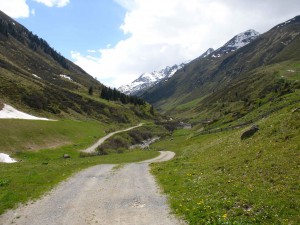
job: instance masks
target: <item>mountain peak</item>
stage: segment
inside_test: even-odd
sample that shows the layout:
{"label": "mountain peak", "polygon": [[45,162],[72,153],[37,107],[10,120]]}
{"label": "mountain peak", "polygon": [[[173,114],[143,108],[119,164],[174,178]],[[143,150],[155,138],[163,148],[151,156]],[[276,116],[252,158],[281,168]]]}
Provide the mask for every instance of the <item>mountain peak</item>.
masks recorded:
{"label": "mountain peak", "polygon": [[240,48],[248,44],[253,41],[260,35],[259,32],[256,31],[252,29],[250,29],[238,34],[231,39],[224,45],[215,51],[213,53],[212,57],[220,57],[225,54],[235,51]]}
{"label": "mountain peak", "polygon": [[150,73],[144,73],[131,83],[127,85],[123,85],[117,89],[125,94],[134,95],[138,95],[139,92],[144,91],[150,88],[156,84],[164,80],[166,80],[173,76],[177,70],[181,69],[187,63],[183,63],[178,65],[176,64],[172,66],[168,66],[158,71],[154,71]]}
{"label": "mountain peak", "polygon": [[[168,66],[160,71],[154,71],[150,73],[144,73],[138,78],[128,85],[124,85],[118,88],[118,90],[126,94],[134,95],[138,95],[139,93],[144,92],[148,89],[161,82],[167,80],[174,75],[176,71],[184,67],[188,62],[186,62],[179,65],[175,64],[173,67]],[[257,38],[260,34],[256,31],[252,29],[250,29],[238,34],[231,39],[224,45],[220,48],[215,51],[211,48],[210,48],[196,59],[206,58],[207,56],[216,57],[220,57],[225,54],[229,53],[238,49],[248,44]]]}
{"label": "mountain peak", "polygon": [[208,50],[203,53],[200,57],[197,58],[199,59],[204,58],[211,54],[211,53],[215,51],[213,48],[209,48]]}

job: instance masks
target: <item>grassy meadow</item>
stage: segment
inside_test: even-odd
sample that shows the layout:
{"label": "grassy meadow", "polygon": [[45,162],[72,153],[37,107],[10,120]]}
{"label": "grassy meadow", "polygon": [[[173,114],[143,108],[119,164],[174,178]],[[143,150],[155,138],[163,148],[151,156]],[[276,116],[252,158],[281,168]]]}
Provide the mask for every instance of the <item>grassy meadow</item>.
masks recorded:
{"label": "grassy meadow", "polygon": [[102,123],[94,121],[78,121],[72,120],[50,121],[38,121],[15,119],[2,119],[0,122],[0,140],[1,152],[8,153],[13,153],[31,151],[48,148],[52,148],[64,145],[75,143],[83,148],[99,138],[105,135],[105,127]]}
{"label": "grassy meadow", "polygon": [[299,178],[300,172],[300,104],[297,102],[257,122],[260,129],[255,135],[248,139],[241,141],[240,136],[247,128],[205,135],[197,135],[197,131],[187,130],[179,130],[174,133],[172,138],[167,138],[154,144],[152,148],[159,150],[168,150],[176,152],[175,160],[152,165],[152,171],[164,191],[168,196],[173,213],[184,218],[190,224],[300,224],[300,183]]}
{"label": "grassy meadow", "polygon": [[[15,120],[0,120],[0,140],[1,152],[9,153],[12,157],[21,161],[21,162],[10,164],[0,163],[0,214],[4,213],[5,210],[16,207],[19,203],[25,203],[31,200],[35,200],[51,189],[60,182],[78,171],[97,164],[114,164],[134,162],[148,159],[157,156],[159,152],[151,151],[143,151],[137,150],[127,151],[122,154],[111,154],[103,156],[87,157],[81,159],[79,150],[84,149],[89,146],[99,138],[105,135],[106,131],[110,131],[118,129],[116,125],[108,126],[95,121],[37,121]],[[71,155],[71,159],[63,159],[63,154]]]}

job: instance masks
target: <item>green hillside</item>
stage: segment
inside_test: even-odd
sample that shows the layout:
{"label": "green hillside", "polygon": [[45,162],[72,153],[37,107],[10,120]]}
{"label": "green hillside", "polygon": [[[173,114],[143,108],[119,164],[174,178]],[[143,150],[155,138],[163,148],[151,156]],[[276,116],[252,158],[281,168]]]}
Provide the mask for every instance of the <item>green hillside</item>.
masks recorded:
{"label": "green hillside", "polygon": [[[0,162],[0,215],[6,210],[13,208],[22,203],[37,199],[56,185],[76,172],[87,167],[103,163],[125,163],[145,160],[157,156],[158,152],[150,151],[131,150],[116,153],[111,151],[109,155],[101,156],[94,154],[81,154],[80,150],[86,149],[108,133],[140,123],[153,120],[154,114],[153,108],[143,100],[132,96],[127,96],[114,89],[108,88],[50,47],[47,42],[31,32],[23,26],[0,11],[0,111],[6,103],[19,110],[37,116],[47,117],[55,120],[47,121],[12,119],[0,119],[0,153],[6,153],[19,162],[10,164]],[[63,154],[67,154],[70,158],[64,159]]]}
{"label": "green hillside", "polygon": [[[6,119],[0,119],[0,141],[1,153],[7,153],[20,162],[12,164],[0,163],[0,214],[22,203],[37,199],[63,180],[82,169],[101,163],[125,163],[139,161],[157,156],[160,150],[174,151],[176,155],[174,159],[167,162],[152,164],[152,171],[167,197],[173,212],[191,224],[300,224],[300,184],[299,180],[300,148],[300,16],[276,26],[247,45],[235,51],[219,57],[210,56],[193,60],[167,81],[155,86],[142,95],[143,99],[122,94],[115,89],[108,88],[50,47],[48,43],[0,11],[0,109],[9,104],[20,110],[33,115],[51,118],[56,121],[37,121]],[[144,122],[143,127],[116,135],[108,140],[99,148],[97,154],[79,153],[107,133]],[[147,151],[131,150],[129,146],[160,135],[160,140],[154,144]],[[258,131],[250,137],[242,139],[242,134],[255,124]],[[193,129],[177,129],[183,125],[181,121],[191,123]],[[145,100],[154,105],[164,116],[157,113]],[[70,158],[64,158],[63,154],[68,154]]]}
{"label": "green hillside", "polygon": [[197,125],[217,122],[216,127],[223,123],[228,123],[244,116],[256,109],[298,89],[299,89],[300,67],[300,16],[297,16],[288,23],[279,24],[269,31],[259,36],[256,40],[232,53],[226,54],[219,58],[210,56],[200,59],[196,59],[177,72],[173,77],[166,82],[160,84],[147,91],[143,96],[146,100],[153,104],[162,112],[173,117],[187,120]]}
{"label": "green hillside", "polygon": [[299,211],[300,195],[299,167],[300,163],[300,103],[296,103],[282,109],[257,122],[260,130],[249,139],[241,140],[241,134],[250,127],[211,134],[200,135],[196,132],[191,130],[178,130],[170,137],[155,143],[152,148],[159,150],[168,150],[176,152],[176,156],[174,160],[168,162],[152,165],[152,171],[157,177],[164,191],[168,196],[173,212],[187,220],[188,224],[196,225],[209,224],[288,224],[295,225],[300,223]]}
{"label": "green hillside", "polygon": [[[75,64],[65,58],[47,44],[47,42],[31,32],[23,26],[0,11],[0,100],[5,103],[10,104],[23,111],[37,115],[47,116],[51,118],[96,119],[108,123],[114,122],[123,123],[135,123],[141,119],[150,118],[149,107],[137,98],[130,98],[114,90],[110,90]],[[112,92],[110,96],[103,96],[103,90]]]}
{"label": "green hillside", "polygon": [[[300,224],[299,212],[300,202],[299,187],[300,111],[300,15],[287,22],[280,24],[260,36],[256,40],[234,52],[222,56],[218,58],[209,56],[201,59],[196,59],[177,72],[171,79],[154,87],[143,95],[146,100],[152,103],[167,116],[189,122],[194,126],[191,130],[176,130],[172,136],[163,139],[153,145],[156,150],[168,150],[176,152],[176,156],[174,160],[152,166],[152,172],[156,176],[168,199],[174,213],[186,220],[190,224]],[[252,137],[242,140],[240,136],[254,124],[258,125],[259,129]]]}

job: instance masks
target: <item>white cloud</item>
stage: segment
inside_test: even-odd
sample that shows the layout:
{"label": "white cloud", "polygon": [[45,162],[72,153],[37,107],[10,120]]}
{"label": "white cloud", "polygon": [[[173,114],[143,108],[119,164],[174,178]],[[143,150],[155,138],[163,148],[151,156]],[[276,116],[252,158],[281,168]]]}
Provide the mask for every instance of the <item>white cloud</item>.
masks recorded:
{"label": "white cloud", "polygon": [[70,0],[35,0],[36,2],[41,3],[49,7],[63,7],[69,4]]}
{"label": "white cloud", "polygon": [[251,28],[263,33],[277,24],[295,16],[299,11],[299,0],[288,0],[284,1],[278,0],[254,0],[250,1],[230,0],[226,1],[218,0],[129,0],[114,0],[128,11],[120,28],[129,38],[122,40],[114,46],[100,50],[99,58],[85,56],[75,52],[72,53],[72,57],[76,63],[92,75],[98,77],[98,79],[108,85],[117,86],[128,83],[144,72],[149,72],[171,65],[195,58],[203,53],[208,47],[218,48],[236,34]]}
{"label": "white cloud", "polygon": [[0,10],[2,11],[11,17],[15,18],[28,17],[29,17],[30,12],[29,7],[26,3],[26,0],[0,0]]}
{"label": "white cloud", "polygon": [[90,49],[86,51],[89,53],[97,53],[97,51],[96,50],[92,50]]}
{"label": "white cloud", "polygon": [[[7,14],[9,16],[13,18],[26,18],[30,16],[31,13],[31,15],[35,15],[35,9],[30,9],[29,5],[26,2],[26,0],[0,0],[0,10]],[[63,7],[69,4],[70,0],[33,0],[39,3],[41,3],[49,7],[55,7],[53,6],[59,7]]]}

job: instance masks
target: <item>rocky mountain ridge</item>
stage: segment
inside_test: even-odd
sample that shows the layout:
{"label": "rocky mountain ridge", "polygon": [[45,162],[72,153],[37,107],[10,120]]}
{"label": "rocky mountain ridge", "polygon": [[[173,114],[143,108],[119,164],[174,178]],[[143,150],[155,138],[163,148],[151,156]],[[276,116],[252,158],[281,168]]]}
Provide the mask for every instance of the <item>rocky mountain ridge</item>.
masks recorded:
{"label": "rocky mountain ridge", "polygon": [[221,47],[216,50],[212,52],[212,57],[220,57],[231,52],[233,52],[242,47],[243,47],[248,44],[255,40],[260,34],[256,31],[252,29],[250,29],[246,31],[238,34],[231,39]]}
{"label": "rocky mountain ridge", "polygon": [[183,63],[178,65],[176,64],[172,66],[168,66],[165,68],[158,71],[154,71],[150,73],[144,73],[139,77],[131,83],[127,85],[123,85],[117,89],[125,94],[132,95],[138,95],[148,89],[152,87],[158,83],[164,80],[164,81],[168,79],[174,75],[176,71],[182,68],[183,68],[186,63]]}
{"label": "rocky mountain ridge", "polygon": [[291,93],[299,88],[299,77],[300,43],[300,15],[296,17],[278,25],[265,33],[258,36],[252,31],[246,32],[247,41],[243,42],[238,36],[224,45],[225,48],[220,48],[204,58],[193,60],[189,64],[185,65],[184,70],[177,71],[168,81],[155,86],[147,90],[142,96],[147,101],[154,105],[158,110],[174,117],[185,117],[190,121],[208,121],[211,123],[222,120],[226,122],[241,118],[251,112],[255,109],[276,99],[283,95]]}
{"label": "rocky mountain ridge", "polygon": [[[119,86],[118,90],[126,94],[131,95],[141,95],[150,88],[162,82],[166,81],[170,78],[179,70],[190,62],[186,62],[178,65],[168,66],[163,69],[158,71],[154,71],[150,73],[144,73],[138,78],[131,83],[120,87]],[[235,36],[231,39],[225,44],[217,50],[210,48],[202,54],[195,60],[199,60],[208,56],[213,57],[221,57],[221,56],[237,50],[238,49],[250,43],[260,35],[257,31],[250,29]]]}

